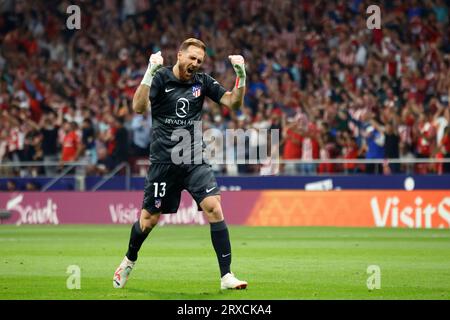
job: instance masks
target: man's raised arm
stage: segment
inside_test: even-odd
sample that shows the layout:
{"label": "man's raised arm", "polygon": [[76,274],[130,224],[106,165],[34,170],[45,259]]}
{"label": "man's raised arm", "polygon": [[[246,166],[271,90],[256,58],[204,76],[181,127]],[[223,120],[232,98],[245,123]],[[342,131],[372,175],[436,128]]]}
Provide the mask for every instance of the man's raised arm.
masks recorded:
{"label": "man's raised arm", "polygon": [[155,74],[158,69],[162,67],[163,63],[163,58],[160,51],[150,56],[149,63],[148,67],[141,83],[137,89],[133,97],[133,111],[139,114],[145,113],[150,106],[150,102],[149,98],[150,88]]}
{"label": "man's raised arm", "polygon": [[246,78],[245,63],[244,58],[240,55],[230,55],[229,58],[232,65],[235,71],[237,76],[235,85],[232,91],[228,91],[221,97],[220,103],[233,109],[236,109],[242,106],[245,92],[245,84]]}

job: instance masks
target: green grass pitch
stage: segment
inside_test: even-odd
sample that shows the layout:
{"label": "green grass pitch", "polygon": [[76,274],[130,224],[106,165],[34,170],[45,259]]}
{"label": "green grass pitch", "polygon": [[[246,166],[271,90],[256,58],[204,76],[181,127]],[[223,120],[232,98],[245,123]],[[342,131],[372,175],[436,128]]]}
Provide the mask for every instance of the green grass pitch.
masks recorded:
{"label": "green grass pitch", "polygon": [[[220,292],[217,261],[211,244],[208,226],[166,226],[155,228],[141,249],[138,260],[125,289],[112,289],[112,277],[115,269],[122,259],[127,247],[130,226],[12,226],[0,225],[0,299],[229,299],[450,299],[450,230],[415,230],[399,229],[290,227],[286,228],[229,226],[233,249],[233,270],[237,276],[249,282],[248,290]],[[81,290],[70,290],[65,286],[69,275],[66,271],[69,265],[79,265],[81,272]],[[368,290],[366,282],[369,276],[366,269],[371,265],[378,265],[381,271],[381,289]]]}

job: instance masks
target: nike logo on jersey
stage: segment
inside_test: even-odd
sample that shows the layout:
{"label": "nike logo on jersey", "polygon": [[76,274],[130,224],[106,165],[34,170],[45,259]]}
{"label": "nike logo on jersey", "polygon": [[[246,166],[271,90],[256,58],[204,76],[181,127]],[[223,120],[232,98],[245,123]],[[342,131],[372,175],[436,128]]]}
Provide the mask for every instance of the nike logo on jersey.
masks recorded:
{"label": "nike logo on jersey", "polygon": [[165,92],[167,93],[172,91],[176,89],[174,88],[170,88],[172,89],[165,88]]}
{"label": "nike logo on jersey", "polygon": [[208,193],[212,191],[212,190],[216,188],[214,187],[213,187],[209,189],[206,189],[206,193]]}
{"label": "nike logo on jersey", "polygon": [[216,81],[214,81],[213,84],[218,84],[216,85],[220,84]]}
{"label": "nike logo on jersey", "polygon": [[230,253],[224,255],[223,253],[222,256],[224,258],[232,254]]}

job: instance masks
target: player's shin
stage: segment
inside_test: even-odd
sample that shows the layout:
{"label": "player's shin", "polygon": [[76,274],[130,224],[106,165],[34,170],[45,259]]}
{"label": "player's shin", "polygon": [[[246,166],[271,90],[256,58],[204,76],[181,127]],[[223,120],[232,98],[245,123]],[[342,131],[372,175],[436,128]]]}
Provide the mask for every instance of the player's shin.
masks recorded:
{"label": "player's shin", "polygon": [[210,223],[211,237],[212,243],[215,250],[217,256],[221,274],[221,277],[230,272],[231,258],[231,248],[228,229],[224,220],[219,222]]}
{"label": "player's shin", "polygon": [[140,223],[139,221],[136,221],[133,225],[131,229],[130,239],[127,253],[126,254],[127,258],[132,261],[136,261],[138,256],[138,252],[140,249],[142,244],[145,240],[152,229],[149,229],[145,230],[145,232],[141,230]]}

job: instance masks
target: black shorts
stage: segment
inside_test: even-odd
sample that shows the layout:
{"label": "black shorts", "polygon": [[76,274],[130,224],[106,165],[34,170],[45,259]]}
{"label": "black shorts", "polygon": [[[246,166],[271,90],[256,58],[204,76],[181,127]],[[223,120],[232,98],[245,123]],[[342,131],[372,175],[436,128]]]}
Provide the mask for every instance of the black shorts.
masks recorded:
{"label": "black shorts", "polygon": [[150,166],[145,182],[144,191],[144,198],[142,208],[146,210],[150,213],[176,213],[180,204],[181,192],[185,189],[189,192],[196,202],[201,211],[200,204],[202,200],[208,196],[221,194],[210,164],[184,164],[180,165],[170,164],[155,163]]}

